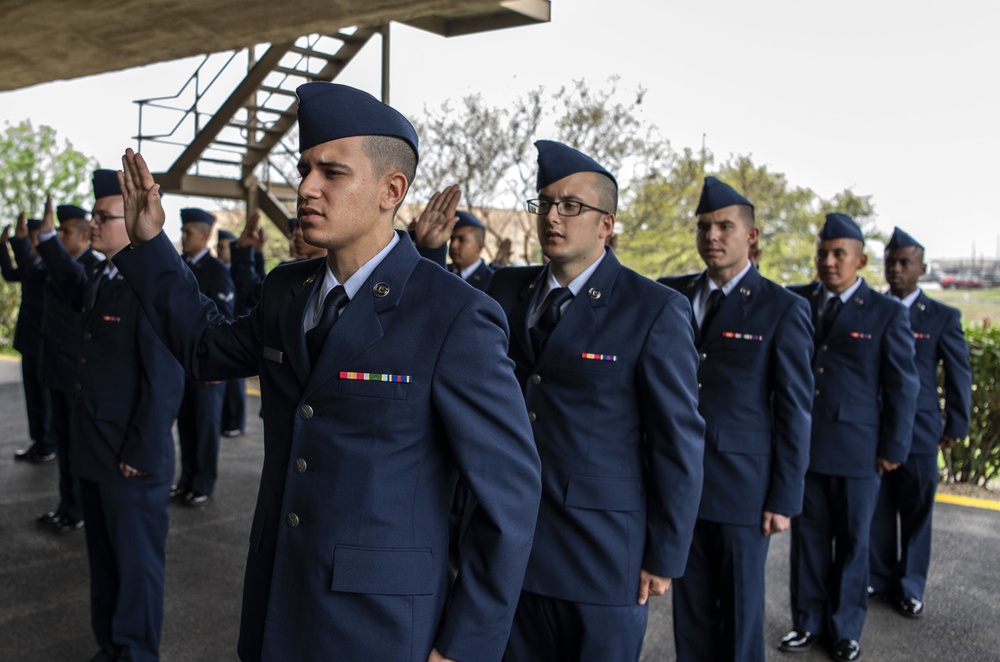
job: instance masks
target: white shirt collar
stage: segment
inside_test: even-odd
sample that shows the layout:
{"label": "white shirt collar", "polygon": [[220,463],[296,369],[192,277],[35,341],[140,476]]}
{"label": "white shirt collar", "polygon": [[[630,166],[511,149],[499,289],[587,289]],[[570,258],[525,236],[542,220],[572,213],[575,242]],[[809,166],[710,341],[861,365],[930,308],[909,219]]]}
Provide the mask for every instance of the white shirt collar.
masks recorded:
{"label": "white shirt collar", "polygon": [[483,263],[483,261],[480,257],[475,263],[464,269],[460,270],[459,274],[463,280],[468,280]]}
{"label": "white shirt collar", "polygon": [[329,267],[329,263],[325,262],[324,278],[318,287],[314,289],[312,301],[307,308],[308,313],[304,317],[303,324],[306,329],[312,328],[321,315],[327,294],[337,286],[342,285],[349,299],[353,299],[375,269],[385,258],[399,241],[399,235],[394,231],[388,244],[378,253],[370,259],[342,284],[338,281]]}

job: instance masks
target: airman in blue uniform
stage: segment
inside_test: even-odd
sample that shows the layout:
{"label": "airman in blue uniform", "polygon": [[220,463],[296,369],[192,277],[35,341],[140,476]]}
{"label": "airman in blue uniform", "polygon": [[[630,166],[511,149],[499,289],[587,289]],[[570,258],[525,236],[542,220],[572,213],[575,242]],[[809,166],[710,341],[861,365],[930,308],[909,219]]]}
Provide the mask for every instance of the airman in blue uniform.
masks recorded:
{"label": "airman in blue uniform", "polygon": [[[213,494],[218,473],[219,444],[222,427],[222,410],[226,389],[225,382],[195,380],[188,378],[185,382],[185,391],[177,421],[181,461],[181,475],[172,489],[172,495],[188,506],[201,506],[207,504]],[[234,317],[235,288],[226,265],[208,252],[208,243],[215,220],[214,215],[200,208],[181,209],[183,259],[195,276],[202,294],[212,300],[224,318],[231,321]]]}
{"label": "airman in blue uniform", "polygon": [[[143,160],[129,150],[123,160],[132,249],[114,257],[158,328],[194,379],[225,379],[260,374],[266,456],[250,536],[238,654],[244,660],[383,660],[420,662],[498,660],[503,652],[528,556],[540,494],[539,461],[507,349],[506,325],[497,304],[418,255],[411,241],[393,231],[393,219],[416,171],[417,135],[404,116],[360,90],[330,83],[311,83],[298,87],[300,140],[298,223],[307,242],[329,249],[327,257],[279,265],[265,279],[260,304],[252,313],[229,324],[199,289],[162,232],[164,218],[156,185]],[[460,544],[461,565],[454,577],[448,564],[448,516],[456,470],[479,500]]]}
{"label": "airman in blue uniform", "polygon": [[[51,435],[56,445],[59,468],[59,501],[56,508],[38,517],[39,522],[52,524],[61,532],[73,532],[84,526],[83,509],[79,478],[72,473],[69,443],[72,433],[72,403],[75,396],[74,386],[80,365],[82,330],[82,317],[79,309],[70,298],[72,293],[59,288],[56,281],[50,278],[46,282],[43,328],[40,356],[40,371],[42,383],[50,391],[52,404]],[[68,254],[87,271],[94,268],[100,260],[90,248],[90,230],[87,211],[75,205],[60,205],[55,209],[58,222],[58,238]],[[46,215],[52,214],[51,201],[47,204]]]}
{"label": "airman in blue uniform", "polygon": [[524,584],[504,660],[514,661],[589,660],[608,662],[638,660],[646,628],[649,597],[666,593],[672,578],[683,575],[702,486],[704,423],[697,409],[697,361],[688,303],[682,296],[622,266],[605,243],[614,226],[618,192],[616,179],[593,159],[561,143],[538,140],[538,198],[528,201],[528,211],[537,215],[538,237],[549,265],[542,267],[512,267],[496,271],[488,293],[501,304],[512,330],[509,349],[542,462],[542,500]]}
{"label": "airman in blue uniform", "polygon": [[[91,580],[91,623],[99,648],[95,661],[157,660],[162,626],[165,550],[169,521],[169,490],[174,468],[174,443],[172,431],[183,391],[183,370],[153,330],[131,289],[123,280],[113,260],[102,261],[88,272],[55,238],[54,222],[43,228],[39,251],[57,288],[81,311],[83,331],[78,373],[75,381],[70,450],[72,471],[80,479]],[[112,257],[129,244],[124,221],[124,202],[115,171],[97,170],[93,179],[95,200],[91,225],[93,249]]]}
{"label": "airman in blue uniform", "polygon": [[[914,340],[920,384],[912,444],[908,458],[899,469],[883,476],[880,494],[871,528],[871,587],[874,592],[888,597],[902,615],[915,618],[923,615],[925,590],[931,555],[932,514],[938,479],[938,447],[950,447],[969,433],[972,378],[968,345],[962,329],[960,311],[929,298],[918,286],[919,279],[926,271],[923,246],[901,229],[896,228],[885,250],[884,268],[890,296],[907,307]],[[943,377],[943,411],[938,391],[939,366]]]}
{"label": "airman in blue uniform", "polygon": [[904,306],[870,289],[857,272],[867,264],[862,231],[848,215],[831,212],[819,235],[815,264],[820,282],[789,288],[810,302],[815,327],[813,369],[815,383],[809,468],[806,477],[802,514],[792,522],[790,591],[793,628],[782,640],[780,648],[790,653],[807,649],[824,635],[832,644],[831,653],[835,659],[854,660],[861,656],[860,640],[868,606],[869,548],[870,528],[882,474],[896,469],[909,455],[919,382],[914,363],[914,344]]}
{"label": "airman in blue uniform", "polygon": [[40,354],[44,312],[45,285],[47,277],[44,265],[36,252],[37,237],[41,223],[41,219],[24,219],[22,214],[15,228],[15,236],[9,241],[18,265],[12,263],[6,245],[9,239],[9,230],[5,228],[0,245],[0,272],[6,281],[21,283],[21,299],[14,333],[13,348],[21,354],[21,369],[29,433],[32,443],[29,447],[15,451],[15,460],[37,463],[53,461],[56,457],[56,448],[50,434],[51,418],[51,393],[42,383],[40,375]]}
{"label": "airman in blue uniform", "polygon": [[697,322],[699,410],[706,422],[704,488],[685,574],[674,582],[673,618],[678,661],[764,662],[764,578],[769,536],[788,529],[792,517],[801,512],[804,477],[808,463],[813,381],[811,365],[812,328],[808,303],[759,274],[748,258],[749,252],[759,236],[752,203],[725,182],[707,176],[697,210],[696,246],[707,268],[703,273],[658,281],[689,297]]}

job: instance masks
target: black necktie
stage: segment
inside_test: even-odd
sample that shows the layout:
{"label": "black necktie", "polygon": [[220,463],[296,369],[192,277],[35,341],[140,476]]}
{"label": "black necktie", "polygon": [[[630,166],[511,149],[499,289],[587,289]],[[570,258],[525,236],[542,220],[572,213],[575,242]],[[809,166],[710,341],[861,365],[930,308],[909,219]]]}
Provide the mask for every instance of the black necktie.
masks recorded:
{"label": "black necktie", "polygon": [[101,289],[106,285],[109,280],[107,272],[108,263],[106,261],[101,263],[99,270],[100,275],[95,279],[93,280],[89,294],[89,308],[93,309],[96,303],[96,300]]}
{"label": "black necktie", "polygon": [[817,331],[817,339],[822,341],[826,337],[836,318],[844,304],[840,298],[836,296],[828,299],[821,314]]}
{"label": "black necktie", "polygon": [[715,289],[710,292],[706,305],[705,312],[699,330],[699,339],[704,338],[705,332],[724,301],[725,295],[721,289]]}
{"label": "black necktie", "polygon": [[312,364],[316,363],[331,329],[338,318],[340,309],[350,301],[343,286],[338,286],[330,290],[324,301],[323,310],[318,324],[306,332],[306,342],[309,355]]}
{"label": "black necktie", "polygon": [[532,343],[536,356],[540,353],[547,339],[554,329],[561,317],[561,306],[573,297],[572,291],[568,288],[558,288],[549,292],[543,304],[543,312],[535,326],[529,330]]}

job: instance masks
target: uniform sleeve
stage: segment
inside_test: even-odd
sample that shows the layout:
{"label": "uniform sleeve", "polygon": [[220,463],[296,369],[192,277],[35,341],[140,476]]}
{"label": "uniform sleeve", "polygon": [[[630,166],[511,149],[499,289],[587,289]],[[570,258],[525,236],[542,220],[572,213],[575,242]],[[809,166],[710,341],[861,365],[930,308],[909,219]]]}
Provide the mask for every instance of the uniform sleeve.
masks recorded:
{"label": "uniform sleeve", "polygon": [[115,255],[113,260],[142,306],[152,327],[182,365],[189,378],[201,381],[217,381],[251,376],[257,373],[260,339],[259,311],[255,308],[251,314],[230,324],[213,301],[201,293],[196,278],[162,232],[156,238],[132,249],[127,248]]}
{"label": "uniform sleeve", "polygon": [[695,347],[689,305],[685,297],[677,295],[670,299],[650,328],[640,355],[638,364],[647,471],[647,538],[642,569],[659,576],[676,577],[683,575],[702,493],[705,423],[698,411],[698,355]]}
{"label": "uniform sleeve", "polygon": [[44,262],[55,289],[65,294],[75,309],[80,310],[83,306],[83,296],[87,280],[87,273],[82,264],[70,256],[61,242],[56,236],[38,244],[38,251]]}
{"label": "uniform sleeve", "polygon": [[769,379],[772,390],[773,449],[769,487],[764,507],[767,511],[791,517],[800,514],[802,507],[805,474],[808,467],[811,430],[811,416],[814,379],[811,363],[813,347],[813,331],[808,303],[800,297],[795,297],[776,325]]}
{"label": "uniform sleeve", "polygon": [[477,297],[461,311],[450,328],[436,364],[432,395],[461,475],[477,501],[460,544],[460,566],[436,640],[437,649],[453,660],[500,658],[503,652],[528,561],[541,493],[540,464],[521,392],[514,375],[512,361],[507,355],[507,329],[500,307],[492,300]]}
{"label": "uniform sleeve", "polygon": [[970,418],[972,376],[968,344],[962,329],[960,313],[956,310],[950,310],[949,318],[942,331],[942,337],[938,347],[943,369],[946,420],[944,430],[945,435],[960,440],[969,434]]}
{"label": "uniform sleeve", "polygon": [[4,279],[9,282],[21,282],[21,277],[19,268],[13,266],[10,254],[6,245],[0,245],[0,273]]}
{"label": "uniform sleeve", "polygon": [[901,464],[906,461],[912,442],[912,433],[916,412],[916,400],[919,390],[919,379],[916,371],[914,337],[908,321],[907,311],[902,304],[892,303],[892,314],[882,340],[880,373],[882,405],[879,443],[877,457]]}

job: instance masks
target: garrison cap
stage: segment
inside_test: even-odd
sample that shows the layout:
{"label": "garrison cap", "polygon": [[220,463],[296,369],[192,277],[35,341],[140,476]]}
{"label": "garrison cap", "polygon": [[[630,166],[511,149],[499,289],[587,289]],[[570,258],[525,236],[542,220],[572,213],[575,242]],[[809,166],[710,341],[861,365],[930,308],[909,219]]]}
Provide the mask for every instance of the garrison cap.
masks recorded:
{"label": "garrison cap", "polygon": [[582,172],[595,172],[607,177],[617,186],[617,182],[614,176],[592,158],[562,143],[546,140],[538,140],[534,144],[538,152],[538,170],[536,186],[536,190],[540,190],[550,184],[570,175]]}
{"label": "garrison cap", "polygon": [[463,211],[456,211],[456,214],[459,218],[454,228],[455,230],[466,227],[473,227],[482,229],[486,229],[482,222],[469,212]]}
{"label": "garrison cap", "polygon": [[375,135],[396,137],[408,143],[415,155],[419,156],[417,134],[411,123],[399,112],[366,92],[341,84],[322,82],[311,82],[299,86],[296,91],[299,99],[298,112],[300,153],[325,142],[348,137]]}
{"label": "garrison cap", "polygon": [[753,204],[731,186],[713,176],[706,176],[698,206],[695,212],[696,215],[713,212],[723,208],[735,205],[741,205],[753,208]]}
{"label": "garrison cap", "polygon": [[121,192],[116,171],[108,169],[99,169],[94,172],[92,181],[94,194],[95,199],[117,195],[121,195]]}
{"label": "garrison cap", "polygon": [[216,216],[200,208],[183,208],[180,211],[182,225],[195,222],[206,223],[210,225],[214,224]]}
{"label": "garrison cap", "polygon": [[226,230],[220,229],[217,233],[217,241],[228,241],[232,242],[237,240],[237,236],[233,233]]}
{"label": "garrison cap", "polygon": [[851,239],[855,239],[864,243],[864,237],[860,228],[853,220],[850,216],[842,213],[830,213],[826,215],[826,222],[819,234],[819,240]]}
{"label": "garrison cap", "polygon": [[885,247],[886,251],[893,249],[914,246],[924,250],[924,246],[919,243],[910,235],[898,227],[895,227],[890,240]]}
{"label": "garrison cap", "polygon": [[59,205],[56,209],[56,215],[60,225],[68,220],[81,219],[86,220],[88,215],[87,211],[75,205]]}
{"label": "garrison cap", "polygon": [[42,223],[42,219],[31,218],[26,221],[27,228],[29,232],[36,231],[40,229]]}

